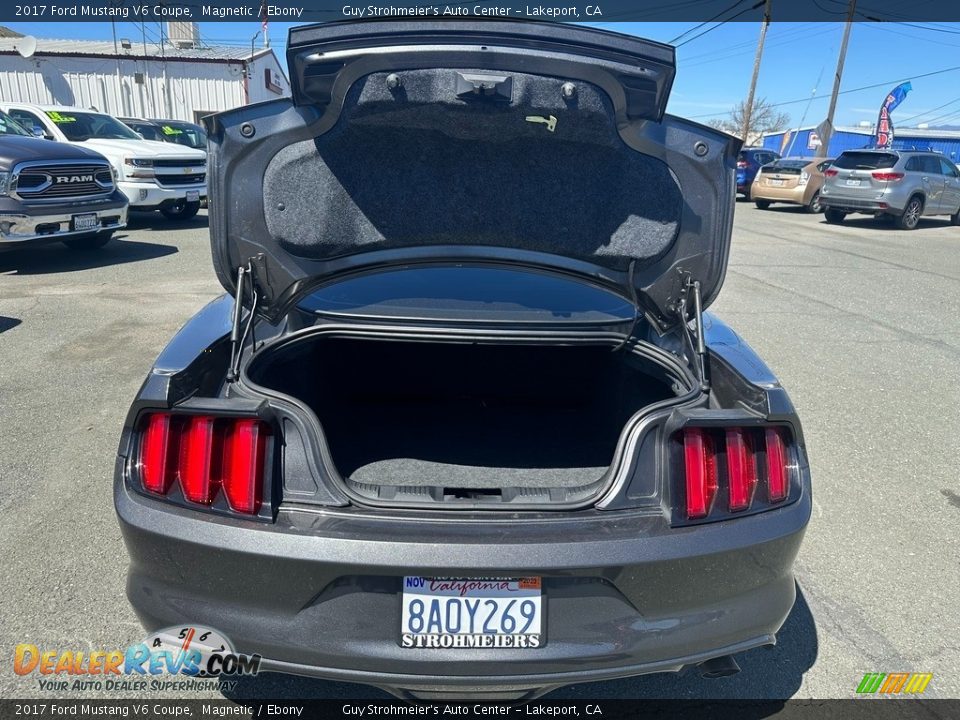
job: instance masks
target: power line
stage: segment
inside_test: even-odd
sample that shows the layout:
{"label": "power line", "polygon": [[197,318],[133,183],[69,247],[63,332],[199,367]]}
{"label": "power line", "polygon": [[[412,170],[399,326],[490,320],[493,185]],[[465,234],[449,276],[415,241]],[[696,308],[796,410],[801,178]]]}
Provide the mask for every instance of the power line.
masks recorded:
{"label": "power line", "polygon": [[680,47],[702,37],[712,31],[730,22],[744,14],[765,5],[765,0],[760,0],[759,2],[741,11],[711,27],[677,45],[676,47]]}
{"label": "power line", "polygon": [[[899,79],[886,81],[851,89],[839,91],[838,95],[844,95],[875,88],[898,84],[906,81],[943,74],[960,70],[960,66],[952,67]],[[770,107],[779,107],[808,101],[808,97],[799,99],[770,104]],[[708,113],[691,116],[687,116],[691,119],[695,119],[707,117],[715,117],[717,113]],[[826,99],[827,96],[821,96],[816,99]]]}
{"label": "power line", "polygon": [[945,103],[942,105],[931,109],[921,113],[899,120],[900,123],[908,122],[917,118],[930,114],[950,105],[955,103],[960,102],[960,97],[958,97]]}
{"label": "power line", "polygon": [[731,11],[747,0],[739,0],[735,4],[727,8],[708,20],[700,23],[691,28],[672,39],[668,41],[668,44],[673,44],[678,40],[688,34],[716,20],[726,13]]}

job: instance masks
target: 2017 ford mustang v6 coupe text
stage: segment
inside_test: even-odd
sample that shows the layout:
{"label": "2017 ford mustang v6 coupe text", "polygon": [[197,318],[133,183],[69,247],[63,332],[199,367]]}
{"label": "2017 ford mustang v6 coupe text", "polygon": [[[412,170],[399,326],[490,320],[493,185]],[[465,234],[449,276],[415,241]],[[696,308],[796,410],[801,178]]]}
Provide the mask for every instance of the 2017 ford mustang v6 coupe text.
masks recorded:
{"label": "2017 ford mustang v6 coupe text", "polygon": [[157,359],[127,417],[116,464],[115,504],[131,559],[127,595],[148,630],[189,622],[218,629],[240,652],[261,654],[263,669],[367,683],[406,697],[457,696],[528,698],[564,684],[697,667],[707,675],[734,672],[732,654],[773,643],[796,598],[792,568],[811,510],[810,476],[800,423],[785,391],[759,358],[707,308],[721,290],[730,246],[738,140],[664,112],[674,73],[673,48],[625,35],[559,24],[472,20],[405,22],[378,20],[295,27],[288,41],[293,97],[209,117],[212,253],[225,293],[189,321]]}

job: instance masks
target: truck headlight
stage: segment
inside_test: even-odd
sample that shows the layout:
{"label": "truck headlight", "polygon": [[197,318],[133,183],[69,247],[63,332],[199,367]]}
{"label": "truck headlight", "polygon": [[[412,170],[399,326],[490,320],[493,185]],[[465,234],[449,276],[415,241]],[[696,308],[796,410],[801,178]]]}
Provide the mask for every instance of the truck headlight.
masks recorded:
{"label": "truck headlight", "polygon": [[5,196],[9,194],[10,186],[11,173],[7,171],[3,172],[0,172],[0,196]]}
{"label": "truck headlight", "polygon": [[132,157],[124,157],[124,176],[128,178],[139,179],[151,179],[155,177],[155,173],[153,167],[153,160],[149,159]]}

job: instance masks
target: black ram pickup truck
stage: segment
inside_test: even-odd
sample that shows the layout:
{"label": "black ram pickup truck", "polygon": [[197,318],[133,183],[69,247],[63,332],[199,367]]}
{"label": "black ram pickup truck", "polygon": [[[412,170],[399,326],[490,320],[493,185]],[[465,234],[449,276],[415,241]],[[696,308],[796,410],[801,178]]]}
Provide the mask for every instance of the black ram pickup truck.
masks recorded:
{"label": "black ram pickup truck", "polygon": [[100,154],[80,146],[52,142],[34,137],[4,113],[0,111],[0,250],[20,247],[30,244],[61,241],[71,248],[83,250],[101,247],[109,241],[113,233],[127,224],[127,198],[118,190],[110,163]]}

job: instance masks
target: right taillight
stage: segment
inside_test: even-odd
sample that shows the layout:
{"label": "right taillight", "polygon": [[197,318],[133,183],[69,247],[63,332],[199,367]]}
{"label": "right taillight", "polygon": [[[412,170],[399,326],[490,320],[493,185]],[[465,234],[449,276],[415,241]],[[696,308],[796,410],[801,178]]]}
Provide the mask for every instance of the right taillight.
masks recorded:
{"label": "right taillight", "polygon": [[222,490],[225,505],[234,512],[252,515],[259,513],[262,502],[267,456],[267,440],[270,434],[269,425],[256,418],[221,417],[206,415],[182,415],[167,413],[155,413],[147,416],[142,426],[139,457],[139,476],[144,490],[155,495],[170,496],[176,488],[188,503],[204,506],[213,506]]}
{"label": "right taillight", "polygon": [[877,180],[884,181],[899,181],[904,177],[904,173],[900,172],[876,171],[871,173],[872,177]]}
{"label": "right taillight", "polygon": [[[790,435],[785,427],[687,427],[682,432],[684,480],[683,485],[683,508],[687,520],[701,520],[710,516],[730,516],[763,506],[770,506],[781,503],[788,499],[790,491]],[[765,489],[759,496],[756,489],[761,486]]]}

